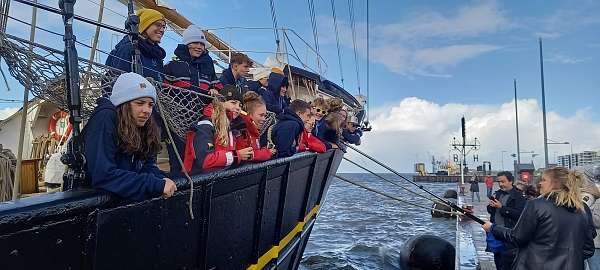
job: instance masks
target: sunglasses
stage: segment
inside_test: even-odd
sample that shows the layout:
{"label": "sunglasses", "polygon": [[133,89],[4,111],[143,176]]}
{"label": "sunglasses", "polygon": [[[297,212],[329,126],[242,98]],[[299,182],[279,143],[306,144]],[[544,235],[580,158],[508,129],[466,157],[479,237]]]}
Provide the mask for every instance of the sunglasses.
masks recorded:
{"label": "sunglasses", "polygon": [[323,109],[317,107],[313,107],[314,110],[318,113],[325,113],[327,112]]}

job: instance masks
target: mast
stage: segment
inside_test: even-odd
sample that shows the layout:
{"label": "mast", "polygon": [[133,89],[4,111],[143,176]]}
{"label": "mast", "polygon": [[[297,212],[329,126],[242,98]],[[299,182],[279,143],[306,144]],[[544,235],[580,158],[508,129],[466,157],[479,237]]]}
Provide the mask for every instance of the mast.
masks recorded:
{"label": "mast", "polygon": [[[21,112],[22,113],[21,118],[19,137],[17,155],[17,159],[14,183],[13,187],[12,196],[12,200],[16,200],[19,198],[22,167],[24,140],[26,129],[29,106],[29,92],[31,87],[32,81],[29,81],[24,90],[23,105]],[[33,52],[33,43],[35,39],[36,28],[37,20],[37,7],[32,6],[32,17],[30,35],[30,42],[29,50]],[[28,69],[30,68],[32,63],[32,59],[30,57],[28,60]],[[37,0],[33,0],[34,3],[37,3]],[[8,8],[6,14],[8,16]]]}

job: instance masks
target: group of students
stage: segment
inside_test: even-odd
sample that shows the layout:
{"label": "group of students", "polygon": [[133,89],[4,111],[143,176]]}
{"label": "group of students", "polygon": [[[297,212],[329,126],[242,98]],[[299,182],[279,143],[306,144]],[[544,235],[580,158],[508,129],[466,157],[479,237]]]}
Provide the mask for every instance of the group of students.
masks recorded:
{"label": "group of students", "polygon": [[494,253],[495,269],[600,269],[600,238],[597,233],[600,229],[600,200],[595,204],[596,199],[600,199],[600,192],[593,182],[586,175],[579,172],[559,167],[544,170],[536,189],[526,188],[519,189],[511,172],[498,172],[497,182],[500,188],[490,198],[487,210],[490,215],[490,221],[484,224],[483,228],[488,234],[486,251]]}
{"label": "group of students", "polygon": [[[300,152],[309,151],[322,153],[330,149],[343,148],[343,141],[359,145],[362,132],[355,121],[349,121],[341,99],[329,99],[317,98],[309,103],[302,100],[290,100],[287,94],[288,80],[281,69],[274,68],[269,72],[262,71],[255,76],[256,81],[247,81],[246,77],[253,63],[245,54],[232,53],[229,67],[224,70],[220,78],[216,75],[213,61],[207,51],[208,44],[201,29],[193,25],[183,31],[183,43],[177,46],[173,60],[163,66],[166,53],[159,45],[166,26],[166,21],[161,13],[151,9],[142,9],[137,12],[139,19],[139,48],[143,74],[132,73],[132,43],[128,37],[124,37],[111,52],[106,61],[106,65],[125,71],[115,81],[108,98],[99,98],[95,109],[82,133],[84,139],[87,177],[93,186],[110,192],[129,200],[137,201],[160,196],[167,198],[172,196],[177,189],[173,179],[187,173],[191,175],[222,169],[248,162],[258,162],[275,158],[288,157]],[[203,108],[197,108],[202,120],[191,125],[184,138],[172,136],[173,140],[166,143],[169,153],[170,173],[163,172],[156,166],[156,156],[160,150],[160,140],[166,140],[168,131],[155,107],[157,100],[156,87],[146,78],[202,94]],[[266,120],[269,114],[277,115],[277,122],[267,125]],[[176,151],[181,155],[182,163],[177,156]],[[188,105],[183,101],[180,106]]]}

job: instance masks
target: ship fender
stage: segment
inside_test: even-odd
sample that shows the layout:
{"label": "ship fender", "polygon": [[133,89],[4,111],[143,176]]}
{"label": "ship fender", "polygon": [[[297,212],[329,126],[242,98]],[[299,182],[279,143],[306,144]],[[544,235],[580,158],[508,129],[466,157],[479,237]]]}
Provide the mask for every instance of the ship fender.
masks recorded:
{"label": "ship fender", "polygon": [[455,248],[451,243],[437,236],[431,235],[420,235],[411,237],[407,242],[405,242],[401,249],[399,263],[400,261],[400,269],[405,270],[427,269],[434,270],[451,270],[455,269]]}

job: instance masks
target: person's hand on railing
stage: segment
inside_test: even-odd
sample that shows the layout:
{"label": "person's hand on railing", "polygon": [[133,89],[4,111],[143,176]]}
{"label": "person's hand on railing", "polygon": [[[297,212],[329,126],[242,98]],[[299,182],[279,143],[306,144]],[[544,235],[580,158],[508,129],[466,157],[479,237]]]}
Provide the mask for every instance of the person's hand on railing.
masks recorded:
{"label": "person's hand on railing", "polygon": [[177,189],[176,185],[174,181],[168,178],[164,178],[165,182],[165,184],[162,197],[166,199],[172,196]]}

